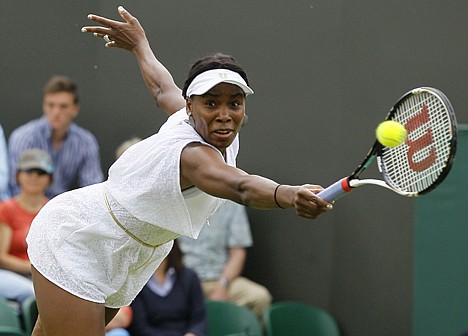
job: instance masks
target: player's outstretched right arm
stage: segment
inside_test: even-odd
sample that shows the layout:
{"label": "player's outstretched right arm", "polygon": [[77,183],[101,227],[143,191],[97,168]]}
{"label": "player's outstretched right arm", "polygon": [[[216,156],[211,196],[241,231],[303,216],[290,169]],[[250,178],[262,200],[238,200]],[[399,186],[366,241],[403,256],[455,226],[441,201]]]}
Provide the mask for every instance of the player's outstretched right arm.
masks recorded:
{"label": "player's outstretched right arm", "polygon": [[116,47],[128,50],[134,54],[139,65],[145,83],[158,106],[165,112],[170,115],[179,110],[185,106],[185,101],[182,96],[180,88],[175,83],[171,74],[156,57],[151,48],[143,28],[137,19],[121,6],[119,6],[118,11],[124,22],[117,21],[92,14],[88,15],[88,18],[104,26],[89,26],[81,28],[83,32],[92,32],[96,36],[106,39],[106,47]]}

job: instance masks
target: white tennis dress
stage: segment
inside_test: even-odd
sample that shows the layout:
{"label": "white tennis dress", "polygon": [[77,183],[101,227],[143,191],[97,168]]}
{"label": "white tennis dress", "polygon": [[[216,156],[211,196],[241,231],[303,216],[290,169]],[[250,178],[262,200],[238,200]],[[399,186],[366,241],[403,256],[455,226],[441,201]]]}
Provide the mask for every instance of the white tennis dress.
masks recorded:
{"label": "white tennis dress", "polygon": [[[65,290],[79,297],[93,302],[104,303],[106,307],[117,308],[130,304],[171,249],[173,239],[180,235],[196,238],[210,215],[215,212],[222,201],[195,188],[180,192],[180,153],[188,143],[199,142],[218,150],[204,141],[186,121],[187,117],[185,108],[172,115],[156,134],[130,147],[110,168],[108,181],[61,194],[49,201],[34,219],[27,238],[29,258],[33,266],[46,278]],[[238,150],[238,138],[227,150],[227,164],[234,166]]]}

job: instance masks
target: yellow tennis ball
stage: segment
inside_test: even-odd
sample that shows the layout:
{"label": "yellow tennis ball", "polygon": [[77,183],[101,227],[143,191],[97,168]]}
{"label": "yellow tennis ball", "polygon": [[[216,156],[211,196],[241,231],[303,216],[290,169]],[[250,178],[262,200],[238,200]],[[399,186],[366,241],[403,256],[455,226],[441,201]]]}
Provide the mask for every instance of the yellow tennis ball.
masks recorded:
{"label": "yellow tennis ball", "polygon": [[376,135],[377,139],[383,146],[390,147],[395,147],[399,145],[405,141],[407,136],[407,132],[404,126],[397,122],[392,120],[388,120],[379,124],[376,130]]}

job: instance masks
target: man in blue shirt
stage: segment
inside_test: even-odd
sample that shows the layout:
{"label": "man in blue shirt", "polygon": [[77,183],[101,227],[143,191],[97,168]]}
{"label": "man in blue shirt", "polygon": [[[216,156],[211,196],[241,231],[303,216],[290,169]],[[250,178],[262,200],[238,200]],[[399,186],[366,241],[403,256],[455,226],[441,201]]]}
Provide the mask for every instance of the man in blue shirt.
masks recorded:
{"label": "man in blue shirt", "polygon": [[81,187],[104,181],[100,162],[99,147],[96,139],[89,131],[80,127],[73,122],[79,112],[79,99],[77,86],[71,79],[64,76],[54,76],[46,83],[43,93],[43,117],[35,119],[15,129],[10,136],[9,141],[10,177],[10,188],[12,195],[16,195],[19,191],[16,181],[16,174],[19,158],[26,149],[39,148],[49,153],[52,157],[55,170],[52,184],[45,194],[50,198],[76,187]]}
{"label": "man in blue shirt", "polygon": [[8,161],[6,141],[4,135],[3,129],[0,124],[0,201],[7,200],[10,196],[8,184],[9,175],[8,172]]}
{"label": "man in blue shirt", "polygon": [[187,267],[194,269],[200,279],[205,296],[210,300],[221,301],[229,301],[248,308],[252,310],[261,321],[264,311],[270,306],[272,298],[270,292],[263,286],[242,276],[242,273],[247,255],[246,249],[253,244],[249,221],[245,208],[237,203],[227,200],[208,220],[209,225],[204,226],[197,239],[182,236],[177,239],[180,247],[184,254],[184,262]]}

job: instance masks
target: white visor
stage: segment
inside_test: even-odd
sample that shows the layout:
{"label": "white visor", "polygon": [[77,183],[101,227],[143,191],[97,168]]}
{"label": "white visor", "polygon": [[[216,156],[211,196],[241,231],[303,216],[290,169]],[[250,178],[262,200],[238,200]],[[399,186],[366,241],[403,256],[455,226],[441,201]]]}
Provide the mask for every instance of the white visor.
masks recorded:
{"label": "white visor", "polygon": [[213,70],[209,70],[202,73],[195,77],[189,86],[187,90],[186,96],[190,97],[193,95],[202,95],[209,91],[211,88],[220,83],[228,83],[236,85],[240,87],[244,91],[246,95],[253,94],[254,92],[247,84],[243,78],[236,72],[230,70],[224,69],[215,69]]}

